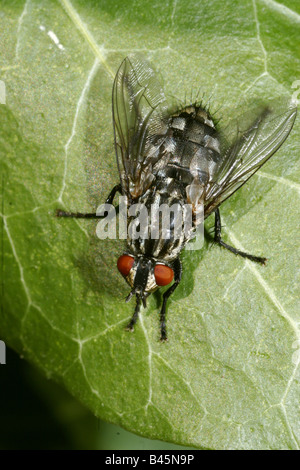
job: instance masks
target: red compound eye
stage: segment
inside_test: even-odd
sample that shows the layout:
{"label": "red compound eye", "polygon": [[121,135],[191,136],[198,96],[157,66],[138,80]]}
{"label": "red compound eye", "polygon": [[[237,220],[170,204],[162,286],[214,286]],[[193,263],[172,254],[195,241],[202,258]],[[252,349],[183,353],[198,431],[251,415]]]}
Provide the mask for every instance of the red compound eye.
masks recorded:
{"label": "red compound eye", "polygon": [[131,256],[127,255],[124,255],[120,256],[117,262],[117,267],[119,271],[123,276],[127,276],[129,273],[134,263],[134,258]]}
{"label": "red compound eye", "polygon": [[167,285],[172,282],[173,278],[174,278],[174,274],[173,270],[169,267],[165,265],[163,265],[157,264],[154,269],[154,274],[156,282],[158,286],[163,286]]}

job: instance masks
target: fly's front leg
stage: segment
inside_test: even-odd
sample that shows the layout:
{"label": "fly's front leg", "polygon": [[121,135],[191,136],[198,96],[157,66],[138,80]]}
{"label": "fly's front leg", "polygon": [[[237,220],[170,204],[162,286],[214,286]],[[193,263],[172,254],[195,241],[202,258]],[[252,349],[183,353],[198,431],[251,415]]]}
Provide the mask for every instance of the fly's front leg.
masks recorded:
{"label": "fly's front leg", "polygon": [[[104,216],[100,216],[95,213],[85,213],[75,212],[77,213],[71,212],[67,212],[57,208],[56,212],[56,216],[59,217],[64,217],[81,218],[92,219],[96,218],[98,219],[103,217]],[[112,204],[112,203],[117,192],[121,193],[122,195],[122,189],[121,184],[117,184],[112,190],[107,198],[105,202],[107,204]]]}
{"label": "fly's front leg", "polygon": [[215,230],[214,241],[230,251],[236,255],[242,256],[242,257],[250,259],[252,261],[265,265],[267,258],[255,256],[241,251],[225,243],[221,238],[221,219],[219,209],[216,209],[215,214]]}
{"label": "fly's front leg", "polygon": [[167,302],[169,298],[175,290],[177,287],[181,279],[182,271],[182,266],[181,262],[179,258],[177,258],[174,263],[173,265],[174,275],[174,282],[172,286],[163,294],[163,301],[162,308],[160,314],[161,335],[160,340],[161,342],[167,341],[166,324],[166,308]]}
{"label": "fly's front leg", "polygon": [[133,315],[131,319],[126,328],[126,330],[131,331],[131,332],[134,331],[134,326],[136,323],[138,318],[139,310],[140,312],[141,301],[140,297],[137,297],[137,300],[135,310]]}

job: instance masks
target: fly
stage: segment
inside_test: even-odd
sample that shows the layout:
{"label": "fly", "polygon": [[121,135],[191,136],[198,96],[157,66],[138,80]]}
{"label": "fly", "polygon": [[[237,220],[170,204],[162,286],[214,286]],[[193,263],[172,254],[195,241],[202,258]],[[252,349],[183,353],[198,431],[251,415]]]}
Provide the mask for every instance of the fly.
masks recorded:
{"label": "fly", "polygon": [[[128,235],[126,251],[117,260],[118,270],[130,286],[131,290],[126,301],[136,296],[136,307],[127,329],[133,331],[141,306],[146,306],[146,298],[161,286],[170,286],[164,293],[160,316],[160,341],[167,341],[166,322],[166,311],[167,301],[180,283],[182,272],[180,252],[194,235],[199,221],[197,214],[202,207],[206,219],[210,214],[215,213],[214,241],[235,254],[265,265],[266,258],[245,253],[225,243],[221,236],[221,222],[219,206],[248,180],[281,146],[291,131],[298,110],[293,104],[273,109],[267,105],[249,121],[245,129],[229,128],[226,139],[218,132],[214,119],[206,108],[197,102],[171,111],[162,86],[154,70],[150,64],[134,56],[125,58],[117,71],[112,90],[112,105],[115,148],[120,179],[107,198],[106,203],[111,205],[117,192],[127,197],[129,207],[135,203],[141,203],[149,210],[151,206],[164,204],[168,206],[190,204],[192,211],[192,229],[187,233],[182,229],[179,237],[174,237],[174,219],[171,223],[169,237],[163,237],[160,229],[158,238],[144,237],[132,238]],[[56,213],[58,217],[99,218],[94,212],[88,214],[68,212],[58,209]]]}

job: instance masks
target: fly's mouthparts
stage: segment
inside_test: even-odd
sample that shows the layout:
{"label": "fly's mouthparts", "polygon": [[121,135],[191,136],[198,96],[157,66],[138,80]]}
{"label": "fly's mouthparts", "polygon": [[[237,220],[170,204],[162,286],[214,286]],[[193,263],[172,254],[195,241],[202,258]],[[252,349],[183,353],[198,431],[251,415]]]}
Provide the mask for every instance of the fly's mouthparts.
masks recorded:
{"label": "fly's mouthparts", "polygon": [[135,292],[132,290],[128,295],[125,300],[126,303],[128,303],[131,299]]}
{"label": "fly's mouthparts", "polygon": [[142,301],[144,309],[145,308],[147,307],[146,296],[142,293],[138,291],[138,288],[135,288],[131,290],[131,291],[128,295],[125,300],[126,303],[128,303],[134,295],[136,295],[138,299]]}

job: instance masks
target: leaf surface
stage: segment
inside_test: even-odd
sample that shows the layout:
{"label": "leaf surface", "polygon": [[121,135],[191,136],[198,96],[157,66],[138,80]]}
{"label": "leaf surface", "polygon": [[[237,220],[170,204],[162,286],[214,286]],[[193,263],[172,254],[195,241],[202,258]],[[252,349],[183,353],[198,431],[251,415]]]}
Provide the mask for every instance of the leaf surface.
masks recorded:
{"label": "leaf surface", "polygon": [[[297,221],[299,202],[299,119],[285,144],[249,182],[222,206],[224,240],[239,248],[270,259],[266,267],[256,266],[206,241],[203,250],[185,252],[182,257],[184,268],[183,280],[170,302],[167,321],[169,340],[168,344],[160,344],[158,307],[161,297],[152,296],[132,335],[123,329],[133,312],[133,305],[124,302],[128,289],[116,268],[116,261],[124,246],[121,240],[97,240],[94,221],[58,219],[53,216],[57,207],[81,212],[94,210],[105,198],[118,179],[113,143],[111,112],[111,93],[113,77],[122,59],[129,53],[137,51],[156,64],[164,79],[167,92],[184,100],[185,94],[211,96],[211,107],[216,110],[221,104],[223,119],[243,110],[243,101],[299,93],[292,85],[299,77],[299,40],[300,10],[297,1],[276,2],[272,0],[237,2],[177,0],[168,3],[144,0],[107,2],[77,1],[44,2],[29,0],[25,2],[2,1],[0,19],[1,39],[0,78],[6,86],[6,104],[0,104],[0,147],[2,182],[2,304],[0,330],[1,338],[48,376],[61,383],[98,416],[143,436],[201,448],[220,449],[299,449],[299,304],[297,300],[297,255],[299,251]],[[214,225],[210,217],[206,227]]]}

